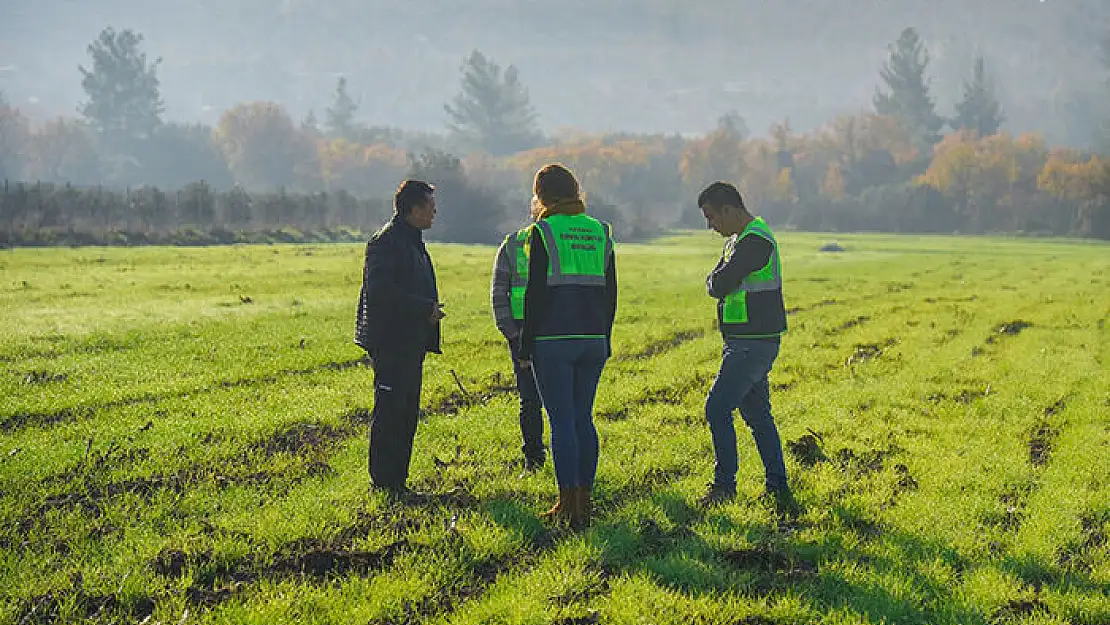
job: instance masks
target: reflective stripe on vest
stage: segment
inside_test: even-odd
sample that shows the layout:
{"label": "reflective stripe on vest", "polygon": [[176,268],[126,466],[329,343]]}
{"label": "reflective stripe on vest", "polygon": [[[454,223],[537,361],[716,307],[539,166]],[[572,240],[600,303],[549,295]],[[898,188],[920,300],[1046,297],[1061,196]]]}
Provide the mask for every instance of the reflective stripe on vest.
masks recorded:
{"label": "reflective stripe on vest", "polygon": [[521,322],[524,318],[524,302],[528,276],[529,260],[527,253],[527,241],[531,231],[531,226],[520,229],[515,235],[511,234],[506,237],[506,252],[509,256],[511,281],[510,300],[513,318]]}
{"label": "reflective stripe on vest", "polygon": [[[722,324],[743,324],[748,322],[747,293],[780,290],[782,286],[781,265],[777,243],[772,233],[762,217],[758,217],[748,224],[744,231],[730,242],[731,247],[748,234],[753,234],[766,239],[772,244],[772,252],[765,266],[745,277],[737,289],[724,298],[722,312]],[[729,249],[727,254],[730,259],[733,250]]]}
{"label": "reflective stripe on vest", "polygon": [[576,285],[604,287],[606,282],[605,273],[606,264],[613,248],[610,225],[584,214],[574,215],[553,215],[537,222],[533,227],[538,227],[548,252],[549,262],[547,285],[552,286]]}

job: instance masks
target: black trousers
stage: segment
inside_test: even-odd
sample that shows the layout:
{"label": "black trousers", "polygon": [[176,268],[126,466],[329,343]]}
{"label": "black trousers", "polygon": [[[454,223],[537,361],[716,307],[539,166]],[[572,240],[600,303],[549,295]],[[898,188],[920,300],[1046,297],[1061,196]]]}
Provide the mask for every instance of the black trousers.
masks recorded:
{"label": "black trousers", "polygon": [[374,374],[375,389],[373,410],[370,421],[369,444],[369,472],[373,485],[389,488],[403,488],[406,484],[419,415],[424,351],[375,349],[370,352]]}
{"label": "black trousers", "polygon": [[545,449],[543,443],[543,420],[542,403],[532,369],[525,369],[520,366],[516,340],[511,340],[509,346],[513,365],[516,384],[519,396],[519,421],[523,440],[522,451],[524,457],[533,462],[542,463],[545,457]]}

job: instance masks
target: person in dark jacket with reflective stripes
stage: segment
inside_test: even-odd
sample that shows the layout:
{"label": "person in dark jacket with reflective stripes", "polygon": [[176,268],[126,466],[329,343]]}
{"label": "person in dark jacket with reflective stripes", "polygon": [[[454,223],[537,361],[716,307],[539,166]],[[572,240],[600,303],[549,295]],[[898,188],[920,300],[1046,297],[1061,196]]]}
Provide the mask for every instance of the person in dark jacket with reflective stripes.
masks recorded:
{"label": "person in dark jacket with reflective stripes", "polygon": [[519,349],[522,365],[533,370],[551,430],[551,447],[559,493],[558,501],[544,516],[569,522],[573,528],[585,527],[590,521],[590,502],[598,463],[599,443],[592,412],[598,384],[611,350],[611,337],[617,302],[616,272],[611,226],[585,214],[585,206],[577,180],[569,170],[555,163],[537,171],[533,191],[543,210],[528,240],[529,275],[525,292],[524,317]]}
{"label": "person in dark jacket with reflective stripes", "polygon": [[781,259],[777,242],[765,220],[749,213],[736,186],[723,182],[715,182],[703,190],[697,201],[710,228],[728,238],[721,258],[706,279],[707,294],[717,300],[718,323],[724,342],[722,364],[706,400],[705,409],[716,459],[713,481],[701,502],[707,505],[735,497],[738,466],[737,443],[732,413],[738,409],[752,433],[765,470],[764,494],[774,497],[776,504],[792,506],[779,433],[771,412],[769,374],[780,350],[780,337],[787,329],[782,287]]}
{"label": "person in dark jacket with reflective stripes", "polygon": [[367,243],[356,325],[355,342],[367,351],[373,365],[375,389],[369,436],[369,472],[373,484],[397,496],[415,495],[406,485],[419,412],[423,362],[427,352],[440,353],[440,320],[446,316],[439,301],[434,268],[422,238],[422,231],[432,226],[436,212],[434,188],[424,181],[405,180],[395,193],[395,215]]}
{"label": "person in dark jacket with reflective stripes", "polygon": [[[536,471],[544,465],[546,455],[543,440],[543,417],[542,404],[532,371],[521,366],[518,345],[524,317],[524,299],[528,273],[528,260],[525,250],[531,230],[529,226],[507,235],[496,253],[491,280],[491,302],[496,326],[506,340],[509,348],[519,399],[519,421],[523,442],[522,448],[525,472]],[[532,221],[538,218],[542,205],[533,200],[530,215]]]}

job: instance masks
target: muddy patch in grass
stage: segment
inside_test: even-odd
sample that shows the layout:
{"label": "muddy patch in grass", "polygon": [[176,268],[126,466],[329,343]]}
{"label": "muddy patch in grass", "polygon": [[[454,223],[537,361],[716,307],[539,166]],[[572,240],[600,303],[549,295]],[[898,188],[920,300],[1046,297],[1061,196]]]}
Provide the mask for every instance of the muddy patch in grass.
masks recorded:
{"label": "muddy patch in grass", "polygon": [[811,468],[822,462],[827,461],[828,459],[822,447],[822,440],[819,434],[812,432],[802,436],[796,440],[791,440],[787,441],[786,446],[788,451],[795,459],[798,463],[807,468]]}
{"label": "muddy patch in grass", "polygon": [[1035,596],[1033,599],[1012,600],[999,608],[991,615],[991,623],[1006,623],[1013,622],[1038,612],[1046,614],[1050,614],[1046,604]]}
{"label": "muddy patch in grass", "polygon": [[1044,420],[1039,420],[1032,429],[1029,435],[1028,445],[1030,463],[1036,467],[1042,467],[1048,463],[1051,457],[1056,437],[1059,435],[1059,431]]}
{"label": "muddy patch in grass", "polygon": [[65,373],[54,373],[44,370],[35,370],[22,373],[16,373],[17,376],[21,378],[23,383],[27,385],[35,385],[58,384],[66,382],[69,378],[69,375]]}
{"label": "muddy patch in grass", "polygon": [[850,367],[853,365],[873,360],[879,358],[883,353],[883,347],[878,344],[872,343],[870,344],[857,344],[854,349],[853,353],[845,360],[845,365]]}
{"label": "muddy patch in grass", "polygon": [[986,343],[995,343],[998,339],[998,337],[1015,336],[1019,334],[1026,329],[1032,327],[1032,323],[1022,320],[1013,320],[1015,321],[1004,322],[995,328],[994,333],[986,339]]}
{"label": "muddy patch in grass", "polygon": [[353,429],[348,427],[336,427],[331,425],[308,422],[297,422],[284,426],[272,435],[251,447],[267,456],[282,454],[307,455],[317,455],[326,451],[339,442],[354,435]]}
{"label": "muddy patch in grass", "polygon": [[[104,620],[110,622],[142,622],[153,613],[155,606],[154,601],[148,597],[139,598],[132,603],[125,604],[115,594],[105,595],[90,595],[80,588],[75,593],[62,595],[47,593],[23,601],[16,622],[22,625],[44,625],[61,621],[63,605],[71,605],[74,612],[88,621]],[[78,578],[77,583],[82,583]]]}
{"label": "muddy patch in grass", "polygon": [[864,324],[870,320],[870,316],[859,316],[846,321],[830,329],[826,334],[836,334]]}

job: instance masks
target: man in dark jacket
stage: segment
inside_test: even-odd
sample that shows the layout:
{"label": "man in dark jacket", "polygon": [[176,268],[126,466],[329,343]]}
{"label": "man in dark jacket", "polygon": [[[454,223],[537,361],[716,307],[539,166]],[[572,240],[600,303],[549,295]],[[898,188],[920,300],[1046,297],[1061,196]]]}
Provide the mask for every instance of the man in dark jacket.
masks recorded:
{"label": "man in dark jacket", "polygon": [[367,351],[373,364],[375,388],[374,405],[370,422],[369,472],[373,484],[396,495],[412,494],[406,485],[419,412],[423,362],[426,352],[440,353],[440,321],[445,315],[439,302],[434,268],[422,238],[422,231],[432,226],[436,210],[433,186],[423,181],[405,180],[395,193],[395,213],[390,221],[369,239],[366,249],[362,287],[358,307],[355,342]]}
{"label": "man in dark jacket", "polygon": [[735,495],[738,464],[737,443],[732,413],[738,409],[751,432],[765,470],[765,494],[773,497],[777,507],[785,511],[794,511],[795,503],[789,489],[779,433],[771,410],[769,375],[780,349],[781,337],[788,329],[783,296],[780,251],[776,240],[765,220],[749,213],[736,186],[716,181],[699,195],[698,202],[709,228],[728,238],[722,256],[706,280],[707,295],[717,300],[718,323],[724,343],[721,367],[707,397],[705,408],[716,459],[714,479],[702,503],[707,505],[730,499]]}

